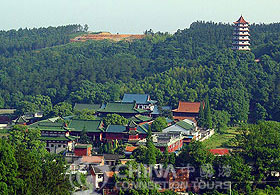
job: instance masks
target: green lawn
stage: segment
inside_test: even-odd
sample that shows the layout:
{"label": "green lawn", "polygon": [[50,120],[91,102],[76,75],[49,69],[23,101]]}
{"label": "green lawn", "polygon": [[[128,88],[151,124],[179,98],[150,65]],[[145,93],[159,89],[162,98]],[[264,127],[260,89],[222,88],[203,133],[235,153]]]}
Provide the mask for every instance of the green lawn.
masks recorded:
{"label": "green lawn", "polygon": [[232,127],[226,130],[222,133],[221,134],[216,132],[212,137],[207,140],[203,141],[203,143],[206,147],[210,149],[221,148],[231,148],[229,141],[233,138],[238,134],[237,128],[236,127]]}

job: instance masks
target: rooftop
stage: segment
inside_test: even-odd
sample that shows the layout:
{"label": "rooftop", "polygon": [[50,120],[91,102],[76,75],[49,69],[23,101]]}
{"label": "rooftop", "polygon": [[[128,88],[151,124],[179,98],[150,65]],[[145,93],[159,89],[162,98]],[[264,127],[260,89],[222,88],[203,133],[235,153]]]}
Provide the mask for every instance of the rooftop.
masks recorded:
{"label": "rooftop", "polygon": [[74,107],[74,111],[75,110],[81,111],[85,109],[92,110],[96,111],[97,110],[101,108],[102,106],[102,104],[84,104],[76,103]]}
{"label": "rooftop", "polygon": [[106,130],[106,132],[111,133],[121,133],[126,132],[126,126],[120,125],[109,125]]}
{"label": "rooftop", "polygon": [[75,149],[79,148],[80,149],[84,149],[92,147],[92,145],[90,144],[77,144],[75,147]]}
{"label": "rooftop", "polygon": [[108,159],[110,161],[115,160],[119,160],[121,156],[122,155],[114,154],[105,154],[103,155],[106,162]]}
{"label": "rooftop", "polygon": [[104,108],[99,109],[98,112],[113,113],[124,113],[137,114],[149,112],[146,110],[140,109],[136,109],[135,107],[135,103],[118,102],[114,102],[112,103],[107,103]]}
{"label": "rooftop", "polygon": [[249,24],[249,22],[245,21],[245,20],[241,14],[241,17],[235,22],[233,23],[236,24]]}
{"label": "rooftop", "polygon": [[[111,133],[123,133],[128,132],[127,127],[122,125],[109,125],[106,130],[106,132]],[[148,131],[145,126],[146,125],[141,125],[137,127],[137,132],[141,133],[146,134]]]}
{"label": "rooftop", "polygon": [[39,138],[41,139],[39,140],[44,141],[73,141],[79,138],[75,136],[57,136],[53,137],[49,136],[43,136]]}
{"label": "rooftop", "polygon": [[65,122],[64,124],[63,120],[59,120],[62,118],[57,117],[56,118],[52,118],[36,122],[28,126],[30,128],[38,128],[43,131],[68,131],[65,128]]}
{"label": "rooftop", "polygon": [[10,114],[14,114],[16,111],[16,109],[0,109],[0,113],[1,115]]}
{"label": "rooftop", "polygon": [[200,104],[202,103],[198,102],[187,102],[179,101],[179,104],[177,109],[171,110],[174,112],[178,112],[193,113],[199,113]]}
{"label": "rooftop", "polygon": [[148,116],[139,115],[135,115],[135,116],[130,118],[130,120],[131,120],[137,123],[150,121],[154,119],[153,118]]}
{"label": "rooftop", "polygon": [[87,132],[100,132],[101,130],[101,126],[102,122],[99,120],[74,120],[70,121],[70,122],[68,126],[69,127],[71,131],[82,131],[84,128],[86,131]]}
{"label": "rooftop", "polygon": [[138,148],[134,146],[129,146],[127,145],[125,149],[126,152],[132,152],[136,149]]}
{"label": "rooftop", "polygon": [[209,151],[214,155],[218,155],[222,156],[225,155],[229,155],[230,154],[228,149],[222,148],[218,148],[216,149],[210,149]]}
{"label": "rooftop", "polygon": [[102,162],[104,158],[103,156],[82,156],[82,160],[81,158],[82,163],[85,163],[92,164],[90,163],[94,164],[98,163],[102,163]]}
{"label": "rooftop", "polygon": [[183,119],[183,121],[180,121],[175,124],[177,125],[184,129],[188,130],[192,130],[194,127],[194,126],[190,124],[187,122],[186,123]]}
{"label": "rooftop", "polygon": [[136,102],[136,104],[145,104],[156,103],[156,101],[152,100],[151,101],[150,95],[146,94],[124,94],[122,101],[123,102]]}

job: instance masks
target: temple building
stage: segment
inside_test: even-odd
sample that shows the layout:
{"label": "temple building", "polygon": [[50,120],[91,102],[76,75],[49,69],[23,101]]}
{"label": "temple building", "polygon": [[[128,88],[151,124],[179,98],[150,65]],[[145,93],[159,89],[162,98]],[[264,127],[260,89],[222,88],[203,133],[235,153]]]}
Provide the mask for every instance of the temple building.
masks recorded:
{"label": "temple building", "polygon": [[196,122],[199,116],[199,111],[201,103],[199,102],[187,102],[179,101],[179,104],[177,109],[172,110],[173,115],[173,119],[177,121],[187,119],[189,119],[195,122]]}
{"label": "temple building", "polygon": [[234,22],[234,31],[233,36],[232,49],[235,50],[250,50],[250,43],[249,24],[248,22],[244,20],[243,16],[241,16],[238,21]]}

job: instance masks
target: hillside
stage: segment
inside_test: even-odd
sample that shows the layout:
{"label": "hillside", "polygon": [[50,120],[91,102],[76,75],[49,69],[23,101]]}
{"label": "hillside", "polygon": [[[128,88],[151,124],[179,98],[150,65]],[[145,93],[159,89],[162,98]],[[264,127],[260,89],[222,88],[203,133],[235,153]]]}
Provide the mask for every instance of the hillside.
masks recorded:
{"label": "hillside", "polygon": [[72,42],[84,42],[90,40],[103,40],[108,39],[106,40],[121,41],[123,40],[130,41],[137,39],[143,39],[145,35],[141,35],[123,34],[113,34],[105,32],[99,32],[101,33],[96,33],[92,34],[90,33],[81,35],[74,38],[69,41]]}
{"label": "hillside", "polygon": [[[21,34],[22,30],[15,31],[1,32],[0,66],[1,70],[0,81],[0,107],[19,108],[26,111],[39,108],[30,105],[36,104],[40,108],[47,104],[51,106],[66,101],[72,104],[77,102],[84,103],[100,103],[120,99],[123,93],[130,92],[150,93],[154,99],[159,100],[160,105],[169,105],[176,106],[179,100],[192,101],[201,101],[208,94],[210,98],[210,102],[214,110],[226,110],[231,116],[232,123],[249,119],[253,121],[257,119],[270,119],[280,121],[280,82],[279,77],[280,49],[279,39],[280,24],[251,25],[252,52],[235,52],[229,49],[231,44],[232,26],[224,24],[217,24],[209,22],[194,22],[189,29],[179,30],[173,35],[166,33],[149,33],[145,38],[131,42],[122,41],[112,42],[108,40],[70,43],[70,39],[75,33],[83,31],[78,25],[55,28],[24,30],[23,36],[16,36]],[[18,39],[6,39],[14,34]],[[260,59],[259,63],[255,62],[256,57]],[[22,43],[18,46],[13,42]]]}

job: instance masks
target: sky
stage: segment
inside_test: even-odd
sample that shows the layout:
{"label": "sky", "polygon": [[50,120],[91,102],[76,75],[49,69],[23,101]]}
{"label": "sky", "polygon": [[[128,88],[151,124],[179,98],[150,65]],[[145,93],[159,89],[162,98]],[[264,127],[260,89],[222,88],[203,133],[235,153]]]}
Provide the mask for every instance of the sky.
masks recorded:
{"label": "sky", "polygon": [[192,22],[199,21],[211,21],[216,22],[231,23],[239,18],[242,13],[245,19],[251,23],[267,23],[280,22],[280,0],[140,0],[46,0],[1,0],[0,13],[0,30],[8,30],[12,29],[57,26],[72,24],[89,24],[89,31],[107,31],[113,33],[123,33],[140,34],[147,30],[152,29],[156,32],[159,31],[172,33],[180,29],[188,28]]}

